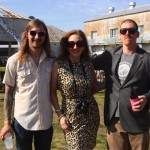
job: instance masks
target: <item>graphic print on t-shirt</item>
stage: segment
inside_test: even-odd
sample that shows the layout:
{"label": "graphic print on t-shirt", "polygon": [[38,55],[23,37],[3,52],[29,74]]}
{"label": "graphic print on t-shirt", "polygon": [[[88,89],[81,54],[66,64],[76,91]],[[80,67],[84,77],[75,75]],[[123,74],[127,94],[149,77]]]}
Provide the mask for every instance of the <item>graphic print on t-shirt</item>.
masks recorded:
{"label": "graphic print on t-shirt", "polygon": [[131,66],[132,65],[128,62],[120,62],[118,70],[118,75],[120,80],[123,81],[125,80],[130,70]]}
{"label": "graphic print on t-shirt", "polygon": [[121,84],[123,84],[123,83],[127,77],[131,67],[134,59],[135,53],[131,54],[132,55],[128,55],[124,53],[123,53],[121,57],[120,62],[118,68],[118,76]]}

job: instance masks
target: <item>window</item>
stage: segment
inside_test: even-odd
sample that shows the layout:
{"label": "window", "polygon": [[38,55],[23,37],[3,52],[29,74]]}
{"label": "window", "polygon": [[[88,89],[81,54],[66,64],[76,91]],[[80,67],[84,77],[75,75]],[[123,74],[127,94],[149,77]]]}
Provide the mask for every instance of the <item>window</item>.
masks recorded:
{"label": "window", "polygon": [[115,29],[110,29],[110,37],[114,37],[118,36],[118,28],[113,28]]}
{"label": "window", "polygon": [[138,29],[140,33],[140,35],[143,35],[144,33],[144,25],[140,25],[139,24]]}
{"label": "window", "polygon": [[91,34],[91,39],[97,39],[97,32],[96,31],[92,31]]}

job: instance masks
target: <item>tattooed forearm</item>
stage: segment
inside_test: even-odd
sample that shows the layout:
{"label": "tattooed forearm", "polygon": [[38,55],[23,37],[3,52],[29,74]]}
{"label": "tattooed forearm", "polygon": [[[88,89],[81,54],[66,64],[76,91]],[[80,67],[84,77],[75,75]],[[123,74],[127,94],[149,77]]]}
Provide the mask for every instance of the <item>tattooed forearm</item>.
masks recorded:
{"label": "tattooed forearm", "polygon": [[7,85],[5,85],[5,89],[4,104],[4,123],[6,123],[10,124],[11,122],[11,116],[13,101],[13,87],[11,87]]}

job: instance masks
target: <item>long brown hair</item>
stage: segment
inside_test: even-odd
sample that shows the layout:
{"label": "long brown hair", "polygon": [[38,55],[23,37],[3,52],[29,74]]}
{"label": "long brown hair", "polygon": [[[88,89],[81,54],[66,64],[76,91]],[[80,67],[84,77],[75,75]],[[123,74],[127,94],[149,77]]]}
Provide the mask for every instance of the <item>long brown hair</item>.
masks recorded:
{"label": "long brown hair", "polygon": [[70,36],[75,34],[80,36],[83,40],[85,44],[85,49],[82,54],[81,57],[81,59],[90,60],[90,53],[88,45],[87,39],[84,32],[81,30],[72,30],[68,32],[61,38],[60,44],[61,48],[59,57],[58,58],[62,60],[67,60],[69,58],[68,45],[68,40]]}
{"label": "long brown hair", "polygon": [[29,60],[28,59],[29,51],[29,45],[27,35],[26,37],[28,30],[29,30],[35,27],[40,27],[42,26],[46,32],[45,36],[45,40],[43,44],[43,48],[45,52],[47,57],[50,57],[50,43],[49,39],[48,32],[47,28],[44,22],[38,19],[34,19],[32,20],[26,25],[25,30],[22,34],[22,41],[21,45],[19,49],[19,53],[18,60],[25,61]]}

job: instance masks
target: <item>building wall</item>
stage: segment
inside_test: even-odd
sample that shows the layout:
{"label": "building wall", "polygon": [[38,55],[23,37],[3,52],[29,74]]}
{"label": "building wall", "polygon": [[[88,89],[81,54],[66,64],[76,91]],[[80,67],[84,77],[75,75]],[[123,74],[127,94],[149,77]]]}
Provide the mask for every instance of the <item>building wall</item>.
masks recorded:
{"label": "building wall", "polygon": [[[121,44],[121,41],[119,37],[119,30],[121,22],[126,19],[132,19],[136,21],[138,25],[144,25],[144,31],[140,36],[137,41],[137,42],[139,45],[147,50],[150,50],[150,24],[149,20],[150,16],[150,11],[146,11],[148,12],[142,12],[128,15],[124,15],[116,17],[109,18],[96,20],[90,21],[84,23],[84,31],[88,39],[91,51],[92,50],[96,49],[94,50],[104,49],[106,46],[111,45],[116,45]],[[116,28],[117,31],[116,36],[112,37],[110,35],[110,30]],[[92,37],[92,33],[95,32],[96,34],[96,35],[93,39]]]}
{"label": "building wall", "polygon": [[50,43],[51,47],[51,50],[55,56],[58,56],[60,52],[60,42],[52,42]]}
{"label": "building wall", "polygon": [[105,36],[109,36],[110,34],[109,29],[114,28],[114,27],[119,28],[122,21],[126,19],[131,19],[135,20],[138,24],[139,25],[143,25],[144,23],[145,29],[144,27],[145,31],[145,32],[149,32],[150,30],[150,24],[149,20],[150,16],[150,12],[145,12],[141,13],[135,14],[124,16],[120,16],[115,18],[111,18],[100,20],[88,22],[84,23],[84,30],[87,36],[90,36],[90,32],[93,31],[97,31],[98,36],[102,37]]}

